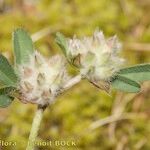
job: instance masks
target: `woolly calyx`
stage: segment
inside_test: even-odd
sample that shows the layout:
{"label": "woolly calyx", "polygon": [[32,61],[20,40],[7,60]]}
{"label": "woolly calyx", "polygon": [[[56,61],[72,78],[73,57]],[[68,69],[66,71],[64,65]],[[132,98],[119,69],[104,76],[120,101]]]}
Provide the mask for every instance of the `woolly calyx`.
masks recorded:
{"label": "woolly calyx", "polygon": [[106,91],[110,90],[109,89],[109,83],[111,79],[121,67],[124,61],[123,59],[118,56],[120,55],[118,55],[120,51],[121,45],[118,41],[117,37],[115,36],[112,37],[108,39],[105,38],[102,31],[95,31],[92,37],[85,37],[81,39],[77,39],[75,36],[73,39],[68,39],[67,42],[67,49],[66,54],[69,61],[75,66],[80,69],[80,73],[91,82],[98,87]]}
{"label": "woolly calyx", "polygon": [[69,79],[69,77],[66,71],[65,64],[66,66],[66,64],[63,58],[57,55],[52,57],[51,59],[47,59],[42,56],[41,54],[36,51],[35,51],[33,55],[30,56],[30,60],[27,64],[21,65],[19,66],[20,80],[19,89],[21,97],[20,99],[24,102],[27,103],[34,103],[42,106],[47,105],[53,102],[55,97],[57,96],[63,87],[63,86]]}

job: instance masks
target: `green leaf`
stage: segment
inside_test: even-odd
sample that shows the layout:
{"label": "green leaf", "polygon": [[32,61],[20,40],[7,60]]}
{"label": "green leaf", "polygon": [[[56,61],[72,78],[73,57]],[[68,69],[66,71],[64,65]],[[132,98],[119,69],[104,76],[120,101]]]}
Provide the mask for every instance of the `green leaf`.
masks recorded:
{"label": "green leaf", "polygon": [[111,83],[112,87],[118,90],[125,91],[123,92],[128,92],[135,93],[140,91],[140,86],[137,82],[123,76],[117,75],[112,81]]}
{"label": "green leaf", "polygon": [[17,88],[11,87],[7,87],[3,88],[0,88],[0,95],[5,95],[3,94],[8,95],[16,89]]}
{"label": "green leaf", "polygon": [[4,86],[10,86],[15,87],[17,84],[17,80],[18,82],[17,76],[14,71],[14,70],[10,64],[9,63],[7,59],[2,55],[0,55],[0,81],[3,85],[4,83]]}
{"label": "green leaf", "polygon": [[56,42],[60,47],[65,56],[66,56],[67,50],[67,44],[66,39],[64,35],[58,32],[57,34],[56,32],[56,39],[55,40]]}
{"label": "green leaf", "polygon": [[29,61],[29,57],[33,52],[34,51],[32,39],[31,38],[26,31],[20,28],[16,30],[15,30],[13,34],[13,42],[14,52],[15,58],[15,62],[18,66],[18,64],[22,64],[27,62]]}
{"label": "green leaf", "polygon": [[0,95],[0,107],[3,108],[7,107],[12,103],[13,99],[13,98],[6,95]]}
{"label": "green leaf", "polygon": [[150,80],[150,64],[139,64],[141,65],[137,65],[132,67],[122,69],[117,73],[120,74],[122,76],[126,77],[132,80],[141,82],[143,81]]}

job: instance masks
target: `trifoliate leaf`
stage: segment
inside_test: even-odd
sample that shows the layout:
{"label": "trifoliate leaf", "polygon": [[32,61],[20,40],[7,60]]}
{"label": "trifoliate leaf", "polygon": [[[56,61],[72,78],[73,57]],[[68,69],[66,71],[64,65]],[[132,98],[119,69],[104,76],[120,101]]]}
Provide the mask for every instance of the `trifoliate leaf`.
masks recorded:
{"label": "trifoliate leaf", "polygon": [[15,58],[15,62],[18,66],[18,64],[22,64],[28,62],[29,58],[29,57],[33,52],[34,50],[32,40],[31,38],[26,31],[20,28],[16,30],[15,30],[13,34],[13,42],[14,52]]}
{"label": "trifoliate leaf", "polygon": [[118,73],[122,76],[126,77],[132,80],[141,82],[143,81],[150,80],[150,64],[139,64],[141,65],[137,65],[132,67],[121,69]]}
{"label": "trifoliate leaf", "polygon": [[140,86],[137,82],[123,76],[117,75],[112,81],[111,83],[112,87],[116,89],[121,91],[135,93],[140,91]]}
{"label": "trifoliate leaf", "polygon": [[60,46],[61,49],[65,56],[67,52],[67,46],[66,39],[64,35],[58,32],[57,34],[56,32],[56,40],[55,38],[56,43]]}
{"label": "trifoliate leaf", "polygon": [[0,95],[0,107],[3,108],[7,107],[12,103],[13,99],[13,98],[6,95]]}
{"label": "trifoliate leaf", "polygon": [[14,71],[14,70],[10,64],[9,63],[7,59],[2,55],[0,55],[0,82],[5,86],[9,87],[10,86],[15,87],[17,83],[17,79],[18,81],[17,76]]}

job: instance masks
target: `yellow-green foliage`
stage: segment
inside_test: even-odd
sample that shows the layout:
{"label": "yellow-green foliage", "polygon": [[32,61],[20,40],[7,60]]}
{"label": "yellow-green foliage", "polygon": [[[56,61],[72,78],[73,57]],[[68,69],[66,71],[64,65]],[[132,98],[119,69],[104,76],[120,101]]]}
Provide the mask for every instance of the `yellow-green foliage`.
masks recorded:
{"label": "yellow-green foliage", "polygon": [[[144,48],[139,50],[129,44],[134,43],[142,43],[150,41],[149,13],[150,9],[148,0],[65,0],[33,0],[29,1],[23,0],[6,0],[0,4],[0,51],[8,57],[11,61],[13,60],[11,35],[12,31],[18,27],[25,27],[30,33],[34,33],[44,28],[50,27],[51,33],[41,39],[35,43],[36,49],[40,51],[45,55],[50,56],[56,53],[62,53],[54,41],[56,31],[60,31],[67,36],[73,36],[74,33],[79,36],[91,34],[98,26],[108,36],[117,34],[123,43],[123,51],[122,55],[127,59],[126,65],[149,62],[149,51]],[[149,83],[144,83],[142,92],[138,94],[131,94],[112,91],[111,97],[103,92],[84,81],[68,91],[63,95],[59,97],[58,101],[53,105],[48,108],[45,112],[39,135],[39,140],[44,141],[53,141],[58,140],[75,141],[77,146],[75,147],[57,147],[53,145],[48,147],[40,147],[41,150],[57,150],[61,149],[68,150],[112,150],[116,149],[119,150],[119,146],[125,149],[137,150],[135,149],[150,150],[150,110],[150,95],[149,97],[150,90]],[[0,139],[8,141],[17,141],[17,147],[6,147],[3,149],[10,150],[14,149],[17,150],[25,149],[32,121],[36,107],[35,105],[25,105],[16,100],[11,106],[5,109],[0,109]],[[92,122],[102,119],[111,115],[116,109],[116,115],[119,115],[119,111],[123,111],[123,113],[129,113],[133,116],[129,119],[117,121],[116,124],[110,123],[91,131],[88,129]],[[74,68],[69,71],[74,73]]]}

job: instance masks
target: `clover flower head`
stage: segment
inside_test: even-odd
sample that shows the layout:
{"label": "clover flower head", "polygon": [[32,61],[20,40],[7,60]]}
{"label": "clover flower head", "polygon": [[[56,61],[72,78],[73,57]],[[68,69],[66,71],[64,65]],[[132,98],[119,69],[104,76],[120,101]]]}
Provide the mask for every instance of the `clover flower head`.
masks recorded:
{"label": "clover flower head", "polygon": [[30,62],[19,66],[20,80],[19,89],[21,96],[21,100],[24,102],[28,103],[33,103],[38,104],[42,106],[46,105],[52,102],[63,86],[69,79],[69,77],[66,71],[65,64],[66,66],[66,64],[63,58],[58,55],[54,56],[50,59],[47,59],[40,54],[39,52],[35,51],[30,57]]}
{"label": "clover flower head", "polygon": [[116,36],[111,37],[107,39],[104,36],[102,31],[100,31],[96,30],[93,35],[92,37],[85,37],[81,39],[77,39],[74,35],[74,39],[68,39],[67,42],[67,54],[66,54],[70,62],[74,65],[80,69],[81,74],[92,82],[96,82],[103,81],[109,82],[111,79],[120,68],[122,65],[124,61],[123,59],[119,57],[119,53],[121,48],[121,45]]}

